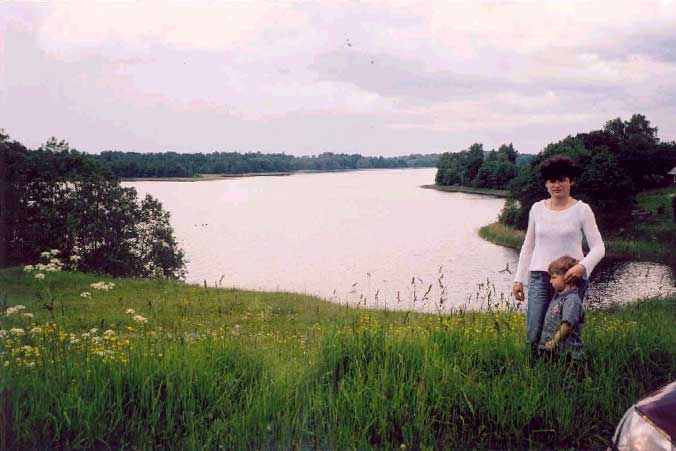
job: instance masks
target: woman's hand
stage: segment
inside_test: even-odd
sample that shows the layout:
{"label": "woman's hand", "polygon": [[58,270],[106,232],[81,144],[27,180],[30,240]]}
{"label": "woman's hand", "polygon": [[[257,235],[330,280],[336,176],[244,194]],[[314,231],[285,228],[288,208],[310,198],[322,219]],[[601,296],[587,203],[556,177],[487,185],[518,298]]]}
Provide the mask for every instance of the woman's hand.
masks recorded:
{"label": "woman's hand", "polygon": [[523,287],[522,283],[518,282],[514,282],[513,284],[512,291],[513,296],[517,302],[523,302],[524,300],[524,294]]}
{"label": "woman's hand", "polygon": [[579,263],[569,269],[564,276],[564,282],[567,284],[573,284],[580,280],[583,276],[585,272],[585,267]]}

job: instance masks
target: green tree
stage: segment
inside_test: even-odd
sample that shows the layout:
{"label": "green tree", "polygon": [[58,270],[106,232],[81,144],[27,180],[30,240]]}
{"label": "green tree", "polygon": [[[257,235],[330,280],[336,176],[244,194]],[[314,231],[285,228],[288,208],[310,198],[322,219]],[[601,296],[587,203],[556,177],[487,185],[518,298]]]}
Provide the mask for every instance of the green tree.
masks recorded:
{"label": "green tree", "polygon": [[2,232],[2,242],[4,247],[3,264],[34,263],[41,252],[50,249],[59,249],[65,258],[76,255],[81,258],[80,267],[87,271],[103,271],[114,275],[147,277],[156,276],[176,278],[183,276],[185,263],[183,251],[178,248],[169,221],[169,214],[163,210],[159,202],[149,197],[139,201],[134,188],[123,188],[107,169],[98,164],[94,159],[69,148],[68,143],[52,139],[37,150],[31,151],[3,135],[0,150],[2,161],[8,165],[2,182],[7,188],[3,203],[4,228]]}

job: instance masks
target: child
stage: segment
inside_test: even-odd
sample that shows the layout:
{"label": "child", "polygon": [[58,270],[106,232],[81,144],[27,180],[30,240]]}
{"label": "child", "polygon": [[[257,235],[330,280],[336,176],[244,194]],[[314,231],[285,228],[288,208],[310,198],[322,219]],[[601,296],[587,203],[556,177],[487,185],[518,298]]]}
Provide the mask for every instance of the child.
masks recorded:
{"label": "child", "polygon": [[548,270],[550,277],[550,282],[556,292],[553,297],[546,313],[538,349],[541,355],[548,355],[554,358],[563,357],[568,360],[580,361],[583,357],[583,343],[581,337],[581,331],[584,320],[584,313],[577,285],[565,283],[564,276],[567,271],[579,262],[568,255],[557,259],[550,263]]}

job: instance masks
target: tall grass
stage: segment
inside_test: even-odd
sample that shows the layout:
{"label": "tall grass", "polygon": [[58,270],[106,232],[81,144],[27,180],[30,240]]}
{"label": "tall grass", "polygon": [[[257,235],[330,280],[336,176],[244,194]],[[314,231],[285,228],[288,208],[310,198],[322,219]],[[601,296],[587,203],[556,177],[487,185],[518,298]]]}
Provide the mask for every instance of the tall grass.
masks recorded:
{"label": "tall grass", "polygon": [[[503,308],[480,312],[462,310],[446,316],[347,308],[302,295],[211,289],[164,282],[115,279],[116,289],[84,299],[78,293],[93,281],[110,279],[79,274],[50,274],[46,281],[36,281],[14,269],[0,271],[5,308],[22,302],[36,317],[0,316],[0,329],[24,328],[23,336],[7,332],[0,342],[0,443],[6,448],[272,449],[467,448],[601,448],[606,444],[622,414],[636,399],[676,377],[676,298],[649,300],[611,310],[589,312],[584,334],[588,355],[586,372],[561,364],[531,362],[523,344],[525,333],[523,314]],[[64,310],[45,308],[45,285]],[[130,308],[148,317],[148,324],[135,323],[125,311]]]}

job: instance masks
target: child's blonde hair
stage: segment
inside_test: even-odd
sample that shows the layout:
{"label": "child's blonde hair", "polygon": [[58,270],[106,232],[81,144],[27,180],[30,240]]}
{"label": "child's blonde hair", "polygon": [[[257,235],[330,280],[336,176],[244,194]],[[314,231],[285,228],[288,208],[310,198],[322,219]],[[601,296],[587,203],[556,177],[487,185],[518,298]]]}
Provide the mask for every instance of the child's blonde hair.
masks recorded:
{"label": "child's blonde hair", "polygon": [[563,256],[551,262],[548,268],[548,273],[551,275],[556,275],[565,274],[568,270],[580,262],[578,260],[569,256]]}

